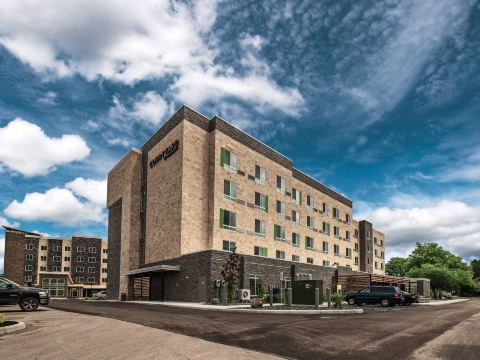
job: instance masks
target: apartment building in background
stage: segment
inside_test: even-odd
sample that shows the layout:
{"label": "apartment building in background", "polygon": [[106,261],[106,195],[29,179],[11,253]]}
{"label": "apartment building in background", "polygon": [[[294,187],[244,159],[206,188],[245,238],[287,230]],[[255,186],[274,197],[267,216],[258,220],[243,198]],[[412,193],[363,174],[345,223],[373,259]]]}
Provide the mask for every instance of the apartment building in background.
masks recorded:
{"label": "apartment building in background", "polygon": [[140,149],[131,149],[109,173],[108,178],[109,241],[108,294],[115,299],[121,296],[158,300],[210,301],[215,295],[222,264],[233,249],[242,257],[240,288],[248,289],[254,297],[260,277],[266,285],[282,289],[292,280],[310,278],[329,281],[339,274],[365,273],[384,274],[385,252],[385,236],[366,220],[357,221],[352,218],[352,201],[297,169],[291,160],[217,116],[210,119],[183,105]]}
{"label": "apartment building in background", "polygon": [[44,236],[40,234],[4,226],[5,232],[4,276],[18,284],[39,287],[49,290],[50,296],[55,297],[87,297],[100,290],[105,290],[107,285],[107,272],[108,250],[107,242],[99,237],[91,236],[75,235],[69,238]]}

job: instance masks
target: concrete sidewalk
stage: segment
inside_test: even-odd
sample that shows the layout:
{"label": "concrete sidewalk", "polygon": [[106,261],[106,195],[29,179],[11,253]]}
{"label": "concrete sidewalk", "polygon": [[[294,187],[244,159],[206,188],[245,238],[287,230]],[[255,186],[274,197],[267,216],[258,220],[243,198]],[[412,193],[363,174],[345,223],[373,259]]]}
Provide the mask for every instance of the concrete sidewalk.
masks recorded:
{"label": "concrete sidewalk", "polygon": [[419,303],[413,305],[415,306],[437,306],[446,305],[463,302],[471,300],[467,298],[460,298],[462,299],[443,300],[432,300],[429,302],[423,303]]}
{"label": "concrete sidewalk", "polygon": [[26,330],[16,333],[0,336],[0,359],[17,359],[21,360],[42,359],[56,360],[75,359],[159,359],[166,360],[189,359],[240,359],[244,360],[261,359],[281,359],[274,356],[263,353],[215,343],[154,328],[123,321],[101,317],[73,313],[43,308],[35,312],[23,313],[16,307],[2,307],[2,313],[12,320],[24,321],[27,326]]}

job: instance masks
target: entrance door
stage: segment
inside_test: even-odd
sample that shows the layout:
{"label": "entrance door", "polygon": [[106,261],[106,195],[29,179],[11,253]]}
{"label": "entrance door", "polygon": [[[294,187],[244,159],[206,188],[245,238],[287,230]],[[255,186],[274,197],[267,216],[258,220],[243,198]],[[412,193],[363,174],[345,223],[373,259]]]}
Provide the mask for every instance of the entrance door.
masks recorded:
{"label": "entrance door", "polygon": [[70,288],[69,291],[69,297],[72,298],[77,298],[78,296],[78,289],[76,288]]}
{"label": "entrance door", "polygon": [[150,277],[137,277],[135,278],[134,279],[134,286],[133,290],[134,300],[141,300],[146,301],[150,300]]}
{"label": "entrance door", "polygon": [[200,277],[198,281],[198,301],[201,302],[206,302],[207,300],[207,284],[206,277],[204,276],[202,277]]}

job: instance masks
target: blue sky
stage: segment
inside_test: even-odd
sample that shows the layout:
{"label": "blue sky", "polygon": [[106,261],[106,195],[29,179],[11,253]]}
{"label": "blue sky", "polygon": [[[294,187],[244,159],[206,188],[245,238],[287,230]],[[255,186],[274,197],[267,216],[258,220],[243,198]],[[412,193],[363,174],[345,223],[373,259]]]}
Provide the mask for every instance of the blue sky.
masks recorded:
{"label": "blue sky", "polygon": [[[1,223],[52,235],[97,234],[106,237],[105,182],[107,172],[130,147],[139,147],[183,103],[208,116],[218,114],[294,160],[295,166],[354,200],[354,217],[368,219],[386,234],[387,257],[407,254],[417,241],[436,241],[467,259],[480,256],[480,62],[480,1],[285,1],[204,1],[144,1],[138,4],[109,1],[47,2],[5,1],[0,4],[0,214]],[[0,266],[3,251],[0,239]]]}

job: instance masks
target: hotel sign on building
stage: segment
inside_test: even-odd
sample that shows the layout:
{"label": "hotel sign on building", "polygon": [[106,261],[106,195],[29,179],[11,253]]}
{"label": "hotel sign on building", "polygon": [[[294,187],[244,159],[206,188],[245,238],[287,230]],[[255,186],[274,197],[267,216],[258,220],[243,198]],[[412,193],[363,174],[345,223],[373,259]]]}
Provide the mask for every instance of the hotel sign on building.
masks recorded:
{"label": "hotel sign on building", "polygon": [[[232,249],[242,257],[242,273],[238,284],[240,289],[248,289],[254,297],[257,283],[261,277],[265,284],[276,288],[285,286],[290,281],[302,278],[331,279],[337,274],[365,273],[384,274],[385,250],[384,235],[365,220],[358,221],[352,218],[352,201],[294,167],[290,159],[218,117],[210,119],[183,105],[140,149],[133,149],[122,158],[108,174],[109,243],[108,295],[118,299],[123,293],[126,297],[157,300],[210,301],[216,292],[215,283],[220,278],[221,266]],[[170,159],[175,153],[175,162]]]}

